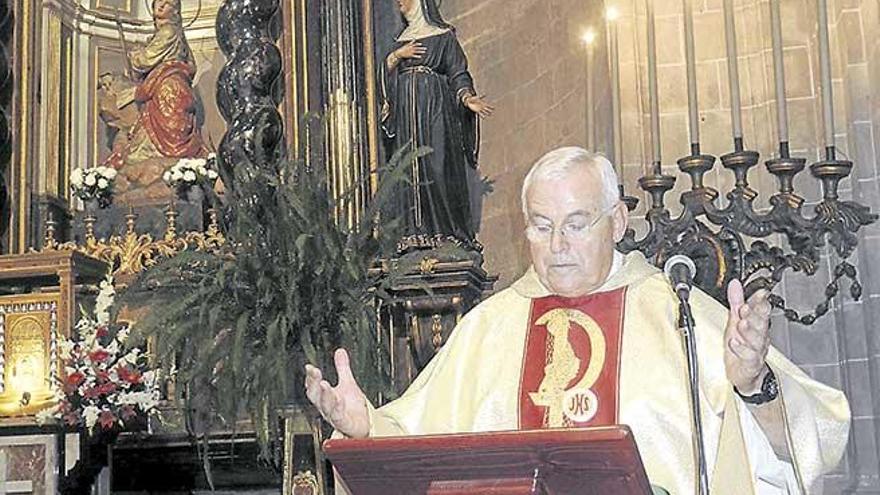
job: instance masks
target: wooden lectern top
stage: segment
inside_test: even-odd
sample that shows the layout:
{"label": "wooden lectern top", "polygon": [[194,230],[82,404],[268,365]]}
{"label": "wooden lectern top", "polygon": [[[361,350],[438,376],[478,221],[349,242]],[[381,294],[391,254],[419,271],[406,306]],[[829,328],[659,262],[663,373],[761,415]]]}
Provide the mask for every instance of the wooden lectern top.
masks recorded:
{"label": "wooden lectern top", "polygon": [[353,495],[396,494],[462,495],[467,494],[542,494],[546,495],[589,494],[648,495],[651,490],[634,438],[627,425],[576,429],[559,429],[428,436],[393,437],[370,439],[332,439],[324,442],[324,451]]}

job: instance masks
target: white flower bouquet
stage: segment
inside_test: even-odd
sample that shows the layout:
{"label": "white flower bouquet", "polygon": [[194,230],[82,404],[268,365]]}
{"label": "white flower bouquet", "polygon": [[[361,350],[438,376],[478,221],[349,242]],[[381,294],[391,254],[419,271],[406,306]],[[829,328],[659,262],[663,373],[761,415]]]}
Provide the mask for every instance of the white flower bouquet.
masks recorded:
{"label": "white flower bouquet", "polygon": [[78,198],[86,202],[94,200],[97,200],[99,207],[105,208],[111,204],[114,181],[117,175],[117,171],[113,167],[100,166],[86,169],[74,169],[70,175],[70,185],[72,193]]}
{"label": "white flower bouquet", "polygon": [[57,394],[59,401],[57,405],[38,413],[37,420],[42,423],[57,419],[70,426],[84,426],[93,435],[97,430],[111,432],[142,423],[148,415],[155,412],[159,402],[159,372],[149,368],[148,357],[136,347],[127,348],[126,343],[129,333],[129,327],[111,324],[110,312],[115,296],[112,278],[108,277],[101,285],[93,316],[84,313],[76,325],[76,338],[61,343],[59,347],[65,366],[64,376],[59,381]]}
{"label": "white flower bouquet", "polygon": [[212,186],[218,177],[218,173],[214,168],[216,161],[215,155],[212,153],[206,158],[187,158],[181,159],[170,168],[164,172],[163,179],[169,187],[174,188],[181,197],[186,196],[188,192],[194,188],[200,189],[203,185]]}

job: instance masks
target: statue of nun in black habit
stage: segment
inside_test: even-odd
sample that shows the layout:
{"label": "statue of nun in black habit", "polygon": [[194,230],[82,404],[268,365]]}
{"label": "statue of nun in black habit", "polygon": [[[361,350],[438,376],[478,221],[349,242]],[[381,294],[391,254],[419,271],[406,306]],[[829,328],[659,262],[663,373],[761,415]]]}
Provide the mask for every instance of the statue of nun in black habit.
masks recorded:
{"label": "statue of nun in black habit", "polygon": [[434,0],[396,0],[406,25],[396,40],[382,67],[380,80],[381,102],[381,121],[389,154],[407,146],[427,146],[433,150],[430,154],[414,160],[409,171],[411,182],[401,186],[395,198],[394,210],[405,215],[406,234],[413,238],[453,237],[471,246],[475,238],[468,187],[466,167],[477,167],[479,140],[478,117],[490,116],[494,109],[476,94],[472,78],[468,71],[467,59],[457,39],[454,27],[444,21]]}

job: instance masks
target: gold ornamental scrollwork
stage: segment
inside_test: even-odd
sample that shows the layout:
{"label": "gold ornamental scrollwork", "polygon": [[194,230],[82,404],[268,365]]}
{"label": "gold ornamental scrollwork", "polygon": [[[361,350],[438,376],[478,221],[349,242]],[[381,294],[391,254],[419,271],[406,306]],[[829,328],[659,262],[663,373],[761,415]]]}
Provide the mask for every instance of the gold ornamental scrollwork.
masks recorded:
{"label": "gold ornamental scrollwork", "polygon": [[439,259],[426,257],[420,261],[419,268],[421,274],[425,275],[434,273],[436,267],[439,262]]}
{"label": "gold ornamental scrollwork", "polygon": [[320,490],[319,484],[316,476],[309,470],[298,472],[293,478],[293,491],[294,495],[317,495]]}
{"label": "gold ornamental scrollwork", "polygon": [[439,350],[443,343],[442,326],[442,318],[440,314],[433,314],[432,317],[432,344],[434,348],[435,352]]}
{"label": "gold ornamental scrollwork", "polygon": [[94,226],[97,219],[90,215],[84,218],[85,230],[85,237],[83,245],[72,242],[59,244],[55,238],[55,222],[50,220],[47,224],[43,250],[76,251],[106,262],[113,267],[113,275],[135,275],[156,264],[162,259],[171,258],[184,251],[191,250],[210,252],[217,252],[226,244],[226,240],[219,228],[217,210],[209,209],[209,225],[205,231],[192,231],[181,234],[177,232],[176,221],[177,213],[172,206],[166,212],[166,230],[162,238],[154,239],[149,233],[138,233],[135,226],[137,215],[133,213],[126,215],[126,234],[112,236],[108,239],[98,239],[95,235]]}

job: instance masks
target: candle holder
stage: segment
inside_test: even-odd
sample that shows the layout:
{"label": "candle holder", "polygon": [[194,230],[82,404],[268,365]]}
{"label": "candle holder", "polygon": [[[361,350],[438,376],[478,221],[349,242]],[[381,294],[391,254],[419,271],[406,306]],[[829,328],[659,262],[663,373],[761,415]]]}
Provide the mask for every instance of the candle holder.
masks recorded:
{"label": "candle holder", "polygon": [[757,196],[757,192],[749,187],[748,180],[748,173],[751,168],[758,164],[759,160],[759,153],[749,150],[737,150],[719,157],[723,166],[727,169],[733,171],[735,178],[735,188],[730,192],[748,201],[754,200]]}
{"label": "candle holder", "polygon": [[839,182],[850,174],[853,166],[851,161],[839,160],[835,159],[833,149],[828,154],[828,159],[812,164],[810,168],[811,174],[822,182],[823,199],[816,207],[815,223],[817,232],[823,236],[827,235],[831,245],[841,258],[848,258],[857,244],[856,234],[861,226],[873,223],[877,218],[876,214],[871,213],[870,208],[853,201],[841,201],[838,197],[838,190]]}
{"label": "candle holder", "polygon": [[54,219],[54,217],[50,211],[45,227],[44,246],[51,248],[55,248],[58,244],[57,240],[55,235],[57,222]]}
{"label": "candle holder", "polygon": [[777,201],[793,209],[799,209],[804,202],[803,198],[794,193],[793,181],[796,175],[805,169],[806,160],[802,158],[796,158],[788,156],[787,149],[777,158],[768,160],[765,165],[768,171],[777,178],[779,186],[779,192],[771,198],[771,203],[775,208]]}
{"label": "candle holder", "polygon": [[[811,276],[817,272],[822,251],[828,245],[839,258],[821,301],[810,312],[803,314],[787,306],[784,297],[773,294],[769,296],[770,304],[782,310],[787,319],[809,326],[828,311],[831,299],[837,295],[844,280],[849,280],[849,294],[854,300],[862,296],[855,266],[847,261],[857,244],[856,232],[879,219],[869,208],[854,201],[841,201],[838,196],[839,182],[851,173],[853,162],[835,159],[834,149],[826,149],[826,159],[810,165],[812,176],[821,181],[823,197],[810,216],[803,211],[804,199],[795,193],[794,177],[805,169],[806,159],[789,157],[787,141],[780,144],[780,157],[766,161],[766,169],[777,178],[778,191],[769,198],[771,209],[765,213],[756,211],[753,204],[759,193],[749,186],[748,174],[759,163],[760,153],[743,149],[742,141],[737,139],[732,152],[721,156],[721,165],[735,175],[735,185],[725,195],[729,202],[721,209],[715,204],[720,192],[703,184],[703,176],[712,169],[716,161],[713,156],[699,153],[699,144],[692,145],[692,154],[678,160],[679,169],[690,177],[691,189],[681,193],[679,200],[684,207],[680,215],[673,218],[663,199],[674,185],[676,177],[660,174],[655,170],[639,179],[639,186],[651,196],[651,205],[645,216],[650,228],[643,238],[637,240],[631,228],[617,246],[622,251],[640,250],[659,267],[673,254],[689,255],[698,266],[695,283],[719,301],[726,303],[726,285],[733,277],[744,281],[747,296],[762,288],[772,290],[789,270]],[[785,236],[787,247],[772,246],[764,239],[775,234]]]}
{"label": "candle holder", "polygon": [[675,176],[664,175],[664,173],[654,173],[643,176],[638,181],[641,188],[650,194],[652,199],[652,203],[648,215],[658,211],[665,211],[664,197],[667,192],[673,188],[676,180]]}
{"label": "candle holder", "polygon": [[828,159],[814,163],[810,166],[810,170],[813,176],[822,182],[823,195],[824,201],[838,200],[838,190],[839,182],[850,174],[853,166],[852,162],[832,159]]}
{"label": "candle holder", "polygon": [[627,208],[628,212],[633,212],[636,208],[638,204],[638,198],[625,194],[624,188],[622,184],[617,187],[619,187],[619,195],[620,201],[624,203]]}
{"label": "candle holder", "polygon": [[704,174],[712,169],[716,160],[714,156],[700,153],[698,144],[692,151],[693,154],[682,158],[677,161],[680,170],[690,176],[691,182],[691,190],[684,192],[680,199],[683,205],[688,209],[700,213],[704,213],[701,209],[704,204],[713,202],[718,196],[718,191],[703,184],[703,178]]}

